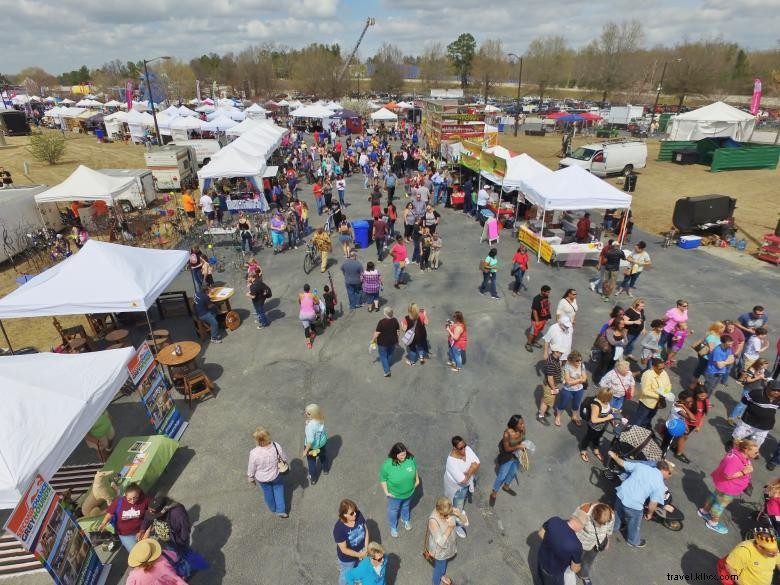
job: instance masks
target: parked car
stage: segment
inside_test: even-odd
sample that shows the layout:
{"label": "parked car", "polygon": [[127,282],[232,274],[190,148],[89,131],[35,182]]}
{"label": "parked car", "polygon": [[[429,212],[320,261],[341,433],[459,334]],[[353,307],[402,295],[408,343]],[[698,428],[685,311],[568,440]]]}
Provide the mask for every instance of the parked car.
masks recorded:
{"label": "parked car", "polygon": [[574,165],[584,168],[597,176],[604,177],[615,174],[630,175],[634,170],[646,167],[647,155],[647,145],[641,141],[631,139],[588,144],[574,150],[570,156],[565,158],[559,163],[559,167],[563,168]]}

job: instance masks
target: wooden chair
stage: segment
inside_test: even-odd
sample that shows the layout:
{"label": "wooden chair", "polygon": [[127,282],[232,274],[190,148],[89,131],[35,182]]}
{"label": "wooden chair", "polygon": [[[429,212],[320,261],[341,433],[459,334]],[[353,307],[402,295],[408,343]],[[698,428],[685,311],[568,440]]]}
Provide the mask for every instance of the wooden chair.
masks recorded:
{"label": "wooden chair", "polygon": [[185,374],[183,379],[184,385],[184,394],[191,409],[193,399],[198,399],[209,394],[213,395],[214,384],[202,370],[197,369]]}
{"label": "wooden chair", "polygon": [[112,314],[107,313],[105,314],[86,314],[85,316],[96,338],[100,339],[104,338],[107,333],[116,329],[117,325]]}
{"label": "wooden chair", "polygon": [[200,340],[204,341],[210,337],[211,328],[209,324],[199,319],[194,312],[194,308],[192,300],[188,298],[188,302],[190,306],[192,319],[196,335],[198,336]]}
{"label": "wooden chair", "polygon": [[63,346],[70,348],[70,341],[78,339],[83,339],[87,348],[91,351],[94,351],[95,347],[94,341],[86,332],[82,324],[66,328],[63,328],[58,320],[55,316],[53,319],[53,325],[58,332],[61,338]]}

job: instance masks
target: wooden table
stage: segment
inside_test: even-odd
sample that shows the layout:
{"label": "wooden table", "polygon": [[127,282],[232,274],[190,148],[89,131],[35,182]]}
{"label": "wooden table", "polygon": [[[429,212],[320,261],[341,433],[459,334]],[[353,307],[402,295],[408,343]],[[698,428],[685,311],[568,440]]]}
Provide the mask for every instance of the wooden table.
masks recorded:
{"label": "wooden table", "polygon": [[125,341],[129,335],[129,331],[126,329],[117,329],[110,332],[105,335],[105,339],[107,343],[112,344]]}
{"label": "wooden table", "polygon": [[[157,353],[156,358],[159,363],[168,367],[170,378],[174,385],[180,392],[183,385],[183,379],[185,374],[196,369],[196,360],[201,350],[201,345],[193,341],[183,341],[176,343],[172,343],[160,349]],[[175,345],[179,345],[181,349],[181,355],[175,355]]]}
{"label": "wooden table", "polygon": [[[211,289],[209,296],[211,302],[216,305],[218,315],[222,315],[231,311],[230,299],[235,295],[235,289],[228,287],[216,287]],[[227,294],[222,294],[223,290],[228,291]]]}

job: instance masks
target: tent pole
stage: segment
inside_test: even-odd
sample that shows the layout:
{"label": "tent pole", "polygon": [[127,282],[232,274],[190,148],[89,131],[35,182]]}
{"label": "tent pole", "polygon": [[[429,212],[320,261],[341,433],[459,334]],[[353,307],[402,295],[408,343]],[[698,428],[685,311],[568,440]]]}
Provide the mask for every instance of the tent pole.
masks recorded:
{"label": "tent pole", "polygon": [[157,347],[156,339],[153,333],[153,328],[150,319],[149,320],[148,309],[145,313],[147,324],[149,328],[150,334],[154,348],[155,348],[155,356],[159,350],[158,345]]}
{"label": "tent pole", "polygon": [[537,263],[540,263],[541,259],[540,260],[541,254],[541,245],[543,236],[543,232],[545,224],[546,212],[546,201],[543,207],[543,212],[540,230],[539,235],[539,240],[537,246]]}
{"label": "tent pole", "polygon": [[2,333],[8,346],[9,350],[12,353],[10,354],[15,356],[14,351],[2,321],[0,319],[0,330],[2,330]]}

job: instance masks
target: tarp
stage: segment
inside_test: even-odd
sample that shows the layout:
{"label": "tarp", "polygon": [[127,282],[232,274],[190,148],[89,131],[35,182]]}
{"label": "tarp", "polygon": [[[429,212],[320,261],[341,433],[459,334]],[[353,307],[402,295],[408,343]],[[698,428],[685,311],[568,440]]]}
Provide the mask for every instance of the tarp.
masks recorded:
{"label": "tarp", "polygon": [[505,191],[509,191],[520,188],[523,180],[541,176],[550,175],[553,171],[527,154],[523,153],[508,160],[506,173],[503,180],[502,186]]}
{"label": "tarp", "polygon": [[7,356],[0,360],[0,383],[3,389],[3,406],[0,410],[0,509],[14,508],[37,472],[49,480],[78,446],[117,393],[129,375],[126,366],[135,351],[132,347],[92,353],[76,354],[41,353],[32,355]]}
{"label": "tarp", "polygon": [[548,210],[612,209],[617,208],[630,208],[632,197],[582,168],[577,166],[571,166],[551,173],[533,176],[520,180],[519,188],[524,194],[527,200]]}
{"label": "tarp", "polygon": [[671,118],[668,128],[668,135],[670,140],[685,141],[697,141],[706,138],[729,137],[738,142],[748,142],[755,128],[756,118],[751,114],[719,101],[698,109]]}
{"label": "tarp", "polygon": [[394,121],[398,119],[397,115],[389,110],[383,107],[378,110],[370,115],[371,120],[378,121]]}
{"label": "tarp", "polygon": [[100,200],[113,203],[113,198],[132,186],[134,179],[125,177],[108,177],[81,164],[65,181],[34,196],[36,203],[58,202],[67,201],[91,201]]}
{"label": "tarp", "polygon": [[[160,250],[127,246],[90,239],[79,252],[33,278],[0,300],[0,319],[9,318],[80,314],[146,311],[179,273],[188,259],[188,252],[179,250]],[[105,179],[116,179],[99,173]]]}
{"label": "tarp", "polygon": [[347,109],[343,109],[333,114],[333,118],[343,119],[360,118],[360,115],[356,112],[352,110]]}

